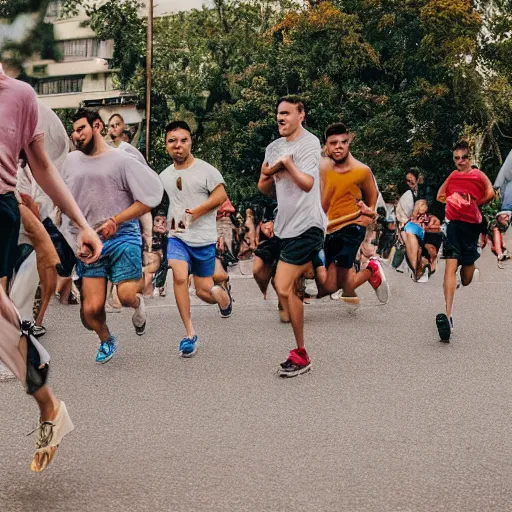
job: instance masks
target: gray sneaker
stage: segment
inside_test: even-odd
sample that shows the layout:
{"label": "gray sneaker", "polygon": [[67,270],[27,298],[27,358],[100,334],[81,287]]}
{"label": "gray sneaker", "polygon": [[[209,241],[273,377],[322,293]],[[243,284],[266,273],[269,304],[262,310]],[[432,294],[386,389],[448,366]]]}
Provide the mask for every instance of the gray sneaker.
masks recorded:
{"label": "gray sneaker", "polygon": [[52,421],[41,421],[38,427],[28,434],[29,435],[37,431],[36,450],[31,465],[31,470],[35,472],[41,472],[50,464],[55,454],[56,450],[64,436],[74,430],[74,426],[72,422],[64,402],[60,401],[59,409],[56,418]]}
{"label": "gray sneaker", "polygon": [[132,322],[134,326],[136,334],[140,336],[144,335],[146,326],[147,319],[144,298],[141,293],[136,295],[139,299],[139,308],[135,309],[134,313],[132,317]]}

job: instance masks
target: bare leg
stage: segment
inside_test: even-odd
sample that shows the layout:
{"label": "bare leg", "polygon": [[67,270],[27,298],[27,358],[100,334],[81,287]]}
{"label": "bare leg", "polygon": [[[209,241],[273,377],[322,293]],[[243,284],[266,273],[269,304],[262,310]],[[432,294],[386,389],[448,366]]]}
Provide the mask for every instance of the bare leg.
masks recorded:
{"label": "bare leg", "polygon": [[407,257],[411,268],[415,274],[415,278],[417,276],[417,272],[420,249],[417,237],[413,234],[404,232],[403,234],[405,242]]}
{"label": "bare leg", "polygon": [[450,317],[451,319],[455,292],[457,284],[456,283],[456,274],[458,265],[458,261],[455,259],[447,259],[445,268],[444,283],[443,283],[445,299],[446,307],[446,313],[449,319]]}
{"label": "bare leg", "polygon": [[371,276],[371,269],[364,269],[357,273],[353,267],[350,269],[339,267],[337,269],[338,285],[338,289],[343,289],[343,297],[357,297],[356,289],[369,280]]}
{"label": "bare leg", "polygon": [[230,305],[230,300],[227,291],[223,288],[218,286],[213,289],[214,283],[213,277],[202,277],[194,276],[194,280],[196,291],[196,295],[202,300],[210,304],[219,304],[222,309],[226,309]]}
{"label": "bare leg", "polygon": [[140,299],[137,294],[141,293],[144,285],[144,281],[142,277],[140,280],[134,281],[128,281],[122,282],[117,284],[117,291],[119,300],[122,306],[129,307],[134,309],[138,308]]}
{"label": "bare leg", "polygon": [[68,304],[71,292],[72,286],[72,277],[66,278],[58,277],[57,282],[57,290],[60,296],[59,300],[61,304]]}
{"label": "bare leg", "polygon": [[327,271],[327,275],[324,283],[317,284],[319,292],[318,294],[318,298],[321,298],[330,294],[335,293],[339,289],[338,287],[337,268],[335,263],[331,263]]}
{"label": "bare leg", "polygon": [[468,286],[472,282],[474,274],[475,268],[475,264],[468,266],[462,266],[461,269],[461,282],[462,286]]}
{"label": "bare leg", "polygon": [[48,307],[51,299],[55,292],[57,284],[57,271],[53,268],[45,269],[45,274],[44,278],[41,283],[42,291],[42,301],[41,306],[39,312],[35,321],[35,326],[42,326],[45,314]]}
{"label": "bare leg", "polygon": [[213,276],[213,280],[215,284],[224,285],[222,284],[226,283],[229,277],[227,273],[224,269],[219,259],[216,258],[215,263],[215,271]]}
{"label": "bare leg", "polygon": [[300,266],[292,265],[279,260],[275,280],[276,288],[278,292],[280,300],[284,307],[287,307],[294,332],[297,348],[304,348],[304,305],[302,299],[295,293],[297,280],[304,274],[310,263]]}
{"label": "bare leg", "polygon": [[82,305],[84,318],[88,326],[95,331],[102,342],[108,340],[110,336],[106,321],[105,305],[106,299],[107,280],[104,278],[92,278],[84,277],[82,280]]}
{"label": "bare leg", "polygon": [[258,256],[254,256],[253,265],[253,274],[254,278],[265,298],[267,293],[268,287],[272,277],[273,271],[272,266],[268,265]]}
{"label": "bare leg", "polygon": [[171,268],[173,275],[173,285],[175,297],[179,313],[186,330],[186,336],[191,339],[195,333],[191,319],[188,268],[188,263],[184,261],[171,259],[167,261],[170,269]]}

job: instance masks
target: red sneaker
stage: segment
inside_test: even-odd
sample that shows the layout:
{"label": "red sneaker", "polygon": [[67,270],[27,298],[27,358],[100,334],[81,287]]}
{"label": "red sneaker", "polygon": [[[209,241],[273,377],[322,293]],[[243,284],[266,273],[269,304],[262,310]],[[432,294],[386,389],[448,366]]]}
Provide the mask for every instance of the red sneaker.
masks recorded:
{"label": "red sneaker", "polygon": [[383,270],[382,266],[377,258],[371,258],[369,262],[367,268],[372,272],[370,279],[368,281],[375,291],[378,299],[383,304],[387,302],[389,298],[389,286]]}
{"label": "red sneaker", "polygon": [[292,350],[289,354],[288,359],[283,363],[281,363],[278,373],[281,377],[294,377],[307,372],[311,371],[311,362],[309,356],[304,348]]}

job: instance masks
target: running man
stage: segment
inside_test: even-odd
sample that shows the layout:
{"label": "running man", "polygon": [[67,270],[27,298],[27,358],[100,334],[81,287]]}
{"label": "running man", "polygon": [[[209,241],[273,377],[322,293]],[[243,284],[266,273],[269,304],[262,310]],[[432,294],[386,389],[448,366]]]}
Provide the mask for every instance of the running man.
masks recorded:
{"label": "running man", "polygon": [[326,265],[328,269],[328,276],[325,285],[319,289],[319,296],[323,296],[343,290],[342,301],[358,307],[360,301],[355,290],[367,281],[373,287],[380,302],[386,303],[389,295],[389,286],[378,258],[371,257],[366,268],[356,273],[354,263],[359,249],[365,238],[367,227],[376,219],[376,207],[379,194],[374,176],[370,168],[358,160],[351,154],[350,147],[353,136],[343,123],[329,125],[325,132],[325,156],[321,162],[322,192],[322,206],[328,217],[327,234],[325,242]]}
{"label": "running man", "polygon": [[107,363],[117,350],[117,339],[107,328],[105,309],[107,279],[117,286],[118,295],[121,305],[135,309],[132,319],[136,334],[140,336],[145,333],[146,315],[143,296],[142,241],[138,219],[161,202],[163,189],[156,173],[133,157],[106,144],[95,121],[97,113],[82,108],[73,117],[74,141],[78,150],[69,154],[64,163],[62,171],[67,184],[89,223],[96,227],[104,242],[101,258],[93,264],[77,264],[77,273],[82,279],[82,313],[84,325],[95,331],[101,343],[95,360],[99,363]]}
{"label": "running man", "polygon": [[279,299],[289,316],[293,329],[297,348],[291,351],[287,359],[279,368],[279,375],[283,377],[293,377],[311,370],[311,362],[305,347],[304,334],[304,308],[303,301],[296,292],[304,274],[311,271],[312,265],[323,268],[323,252],[325,216],[321,206],[319,165],[321,148],[319,140],[302,126],[305,119],[305,105],[299,97],[289,96],[277,100],[277,120],[280,137],[267,147],[258,185],[259,190],[266,195],[273,195],[275,189],[278,205],[278,210],[274,224],[274,233],[279,239],[279,259],[274,280]]}
{"label": "running man", "polygon": [[21,325],[18,313],[6,295],[4,285],[12,273],[15,263],[20,224],[20,209],[25,205],[19,205],[15,197],[17,165],[20,151],[24,149],[35,180],[56,205],[72,219],[78,230],[78,241],[77,248],[79,256],[85,263],[92,263],[100,257],[101,243],[97,235],[90,227],[45,150],[44,136],[38,129],[38,105],[34,90],[27,84],[8,77],[3,71],[0,63],[0,118],[8,129],[0,133],[0,278],[2,282],[0,292],[0,358],[17,377],[24,383],[27,393],[33,396],[39,406],[40,414],[39,425],[37,429],[36,451],[31,466],[32,471],[40,472],[50,464],[61,441],[74,427],[64,403],[57,398],[46,384],[49,368],[49,355],[31,334],[29,325]]}
{"label": "running man", "polygon": [[174,293],[178,309],[187,334],[180,342],[179,350],[182,357],[189,358],[196,354],[198,338],[192,325],[189,292],[189,274],[193,274],[196,294],[201,299],[210,304],[217,304],[224,319],[232,315],[232,301],[227,276],[218,262],[217,269],[223,274],[220,278],[216,275],[216,244],[217,240],[216,219],[216,211],[227,199],[224,180],[216,168],[192,155],[192,136],[190,127],[183,121],[174,121],[167,125],[165,132],[166,148],[174,163],[160,174],[160,179],[169,198],[170,204],[168,219],[168,226],[170,230],[167,247],[168,264],[173,274]]}
{"label": "running man", "polygon": [[438,191],[437,200],[446,203],[446,221],[448,222],[446,236],[443,245],[443,257],[446,261],[444,280],[444,292],[446,308],[446,314],[442,313],[437,315],[436,322],[441,342],[448,343],[454,327],[452,310],[457,283],[456,275],[459,264],[461,268],[460,274],[462,286],[467,286],[472,282],[475,266],[475,261],[479,258],[478,245],[481,228],[482,216],[479,207],[491,201],[495,195],[492,184],[489,179],[482,171],[472,168],[469,144],[465,141],[460,141],[454,146],[453,157],[457,169],[451,173]]}

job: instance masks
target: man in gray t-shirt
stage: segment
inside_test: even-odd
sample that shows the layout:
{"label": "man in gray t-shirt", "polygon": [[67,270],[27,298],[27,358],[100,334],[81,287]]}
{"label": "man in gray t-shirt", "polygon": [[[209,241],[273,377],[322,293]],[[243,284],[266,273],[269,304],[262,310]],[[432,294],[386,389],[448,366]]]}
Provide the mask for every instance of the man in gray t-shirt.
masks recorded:
{"label": "man in gray t-shirt", "polygon": [[228,277],[221,268],[216,270],[216,211],[227,198],[224,181],[218,170],[202,160],[194,158],[191,152],[192,138],[190,127],[184,121],[175,121],[166,126],[165,133],[166,148],[174,163],[160,174],[160,179],[169,197],[170,204],[168,218],[169,235],[167,254],[168,264],[173,273],[173,287],[178,308],[186,330],[186,336],[180,341],[180,352],[183,357],[192,357],[197,351],[197,338],[191,320],[188,280],[189,273],[194,275],[196,293],[199,298],[208,303],[218,305],[223,319],[232,315],[232,302]]}
{"label": "man in gray t-shirt", "polygon": [[311,362],[304,346],[304,336],[303,329],[304,317],[303,302],[296,292],[297,286],[304,274],[311,271],[311,264],[316,270],[317,279],[321,282],[326,279],[326,272],[323,251],[324,236],[326,220],[321,205],[319,165],[321,149],[319,139],[302,127],[305,117],[304,105],[300,98],[293,96],[280,98],[277,104],[277,115],[278,127],[281,138],[273,142],[267,147],[258,187],[261,192],[267,195],[276,194],[278,203],[278,211],[273,229],[280,242],[280,250],[275,279],[275,283],[281,306],[288,314],[293,327],[298,348],[291,351],[287,360],[280,365],[279,374],[284,377],[292,377],[311,370]]}
{"label": "man in gray t-shirt", "polygon": [[95,331],[101,341],[96,360],[100,364],[109,361],[117,350],[117,338],[110,333],[106,322],[105,310],[107,279],[116,285],[121,305],[135,309],[132,320],[137,335],[145,334],[146,316],[142,288],[142,242],[138,218],[160,204],[163,193],[163,188],[157,174],[146,165],[124,152],[107,145],[103,139],[97,122],[98,112],[81,109],[74,115],[73,140],[78,150],[69,154],[62,167],[62,174],[70,190],[89,223],[96,227],[104,242],[101,258],[95,263],[89,265],[78,262],[77,273],[82,279],[82,317],[85,326]]}

